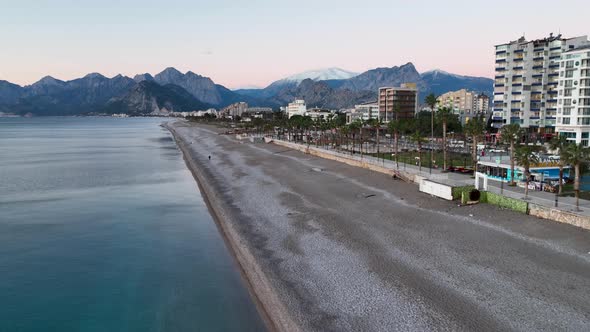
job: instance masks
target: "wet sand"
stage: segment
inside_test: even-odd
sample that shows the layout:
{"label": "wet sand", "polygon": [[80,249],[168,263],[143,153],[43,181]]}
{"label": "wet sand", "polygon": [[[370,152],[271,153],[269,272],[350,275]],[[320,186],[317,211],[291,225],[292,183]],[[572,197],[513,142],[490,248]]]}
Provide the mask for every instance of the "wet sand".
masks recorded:
{"label": "wet sand", "polygon": [[547,221],[486,205],[464,207],[419,193],[415,185],[394,180],[385,175],[311,156],[271,144],[254,144],[219,134],[215,127],[177,122],[169,125],[218,222],[262,307],[277,330],[358,331],[433,330],[590,330],[590,232],[571,226]]}

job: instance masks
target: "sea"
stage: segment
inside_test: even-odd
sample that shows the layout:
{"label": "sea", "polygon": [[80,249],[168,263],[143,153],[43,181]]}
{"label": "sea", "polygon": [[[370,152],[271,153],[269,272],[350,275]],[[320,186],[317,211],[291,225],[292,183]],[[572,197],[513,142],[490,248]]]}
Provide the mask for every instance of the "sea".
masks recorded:
{"label": "sea", "polygon": [[159,125],[165,120],[158,118],[57,117],[33,118],[0,118],[0,331],[262,331],[266,329],[237,267],[170,133]]}

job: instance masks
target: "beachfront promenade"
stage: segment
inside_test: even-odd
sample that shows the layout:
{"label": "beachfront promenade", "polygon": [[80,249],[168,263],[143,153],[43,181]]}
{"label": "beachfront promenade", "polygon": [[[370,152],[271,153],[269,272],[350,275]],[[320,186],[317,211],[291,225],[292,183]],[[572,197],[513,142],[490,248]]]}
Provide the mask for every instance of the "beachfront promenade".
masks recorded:
{"label": "beachfront promenade", "polygon": [[[223,129],[178,121],[171,127],[190,167],[199,180],[203,191],[220,226],[262,306],[279,330],[297,331],[486,330],[590,330],[590,276],[589,231],[572,226],[543,220],[487,204],[464,206],[420,193],[414,184],[392,179],[390,175],[303,153],[294,149],[274,144],[259,144],[222,134]],[[426,175],[430,172],[426,167],[421,174]]]}
{"label": "beachfront promenade", "polygon": [[[317,149],[321,149],[323,153],[326,153],[341,157],[346,158],[392,170],[400,170],[411,174],[415,174],[434,181],[452,186],[458,186],[475,185],[475,180],[472,175],[452,172],[443,172],[437,168],[421,167],[400,161],[397,164],[395,161],[378,158],[368,155],[362,155],[357,151],[354,155],[347,151],[342,151],[330,148],[327,146],[319,146],[296,143],[302,146]],[[590,201],[586,200],[580,199],[579,204],[579,210],[576,209],[576,204],[575,197],[565,196],[561,196],[557,197],[558,204],[555,208],[556,195],[552,193],[541,191],[529,190],[527,202],[539,205],[548,208],[560,210],[584,216],[590,217]],[[502,184],[498,181],[491,179],[488,182],[488,191],[515,199],[524,200],[525,197],[524,188],[516,186],[510,186],[506,183]],[[506,162],[510,158],[507,156],[486,156],[487,160],[493,160],[498,158]],[[423,160],[427,160],[429,156],[429,150],[422,153]],[[287,142],[291,144],[297,144],[293,142]]]}

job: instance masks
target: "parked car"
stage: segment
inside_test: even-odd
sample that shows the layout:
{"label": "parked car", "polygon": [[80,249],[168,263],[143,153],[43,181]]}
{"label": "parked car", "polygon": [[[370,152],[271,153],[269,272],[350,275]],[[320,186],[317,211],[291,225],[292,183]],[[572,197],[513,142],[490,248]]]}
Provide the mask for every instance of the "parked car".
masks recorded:
{"label": "parked car", "polygon": [[499,148],[490,148],[488,151],[492,153],[505,153],[506,151],[505,149]]}
{"label": "parked car", "polygon": [[546,158],[552,161],[558,161],[560,160],[560,156],[558,155],[550,155]]}

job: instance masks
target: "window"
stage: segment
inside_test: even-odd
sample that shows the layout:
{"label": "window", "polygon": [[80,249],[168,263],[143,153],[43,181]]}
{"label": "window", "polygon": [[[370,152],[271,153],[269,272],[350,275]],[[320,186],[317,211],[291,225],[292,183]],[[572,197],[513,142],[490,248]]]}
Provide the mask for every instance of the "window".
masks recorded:
{"label": "window", "polygon": [[571,87],[573,87],[573,81],[571,80],[566,80],[565,82],[565,86],[566,88]]}
{"label": "window", "polygon": [[563,118],[562,120],[562,124],[570,124],[570,119],[569,117],[567,118]]}
{"label": "window", "polygon": [[578,125],[590,125],[590,118],[578,118]]}
{"label": "window", "polygon": [[565,72],[565,77],[568,78],[572,78],[574,73],[574,71],[570,70],[569,70]]}
{"label": "window", "polygon": [[572,108],[571,108],[567,107],[569,108],[564,108],[563,111],[563,115],[571,115],[571,112]]}

